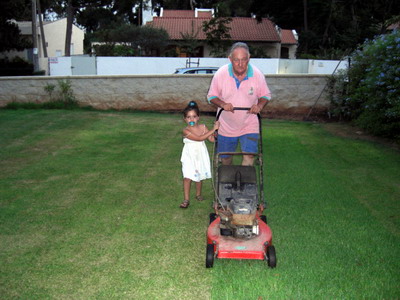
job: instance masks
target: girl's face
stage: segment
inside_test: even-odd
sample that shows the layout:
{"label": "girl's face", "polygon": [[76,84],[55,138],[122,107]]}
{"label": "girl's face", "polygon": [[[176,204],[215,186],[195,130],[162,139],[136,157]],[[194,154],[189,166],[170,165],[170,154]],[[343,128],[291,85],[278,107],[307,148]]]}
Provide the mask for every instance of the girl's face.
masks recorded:
{"label": "girl's face", "polygon": [[187,113],[184,119],[187,124],[191,126],[193,126],[198,122],[199,118],[199,117],[195,111],[193,110],[192,110],[188,112]]}

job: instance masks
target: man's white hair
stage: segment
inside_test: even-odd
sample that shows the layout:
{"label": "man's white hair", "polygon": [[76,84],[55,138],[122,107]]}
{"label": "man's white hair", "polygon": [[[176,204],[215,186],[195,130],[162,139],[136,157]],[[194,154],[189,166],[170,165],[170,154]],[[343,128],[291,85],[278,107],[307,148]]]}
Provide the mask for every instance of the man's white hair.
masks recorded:
{"label": "man's white hair", "polygon": [[230,58],[234,50],[238,48],[242,48],[246,50],[249,56],[250,56],[250,53],[249,48],[247,44],[243,42],[237,42],[233,44],[231,48],[229,54],[229,56]]}

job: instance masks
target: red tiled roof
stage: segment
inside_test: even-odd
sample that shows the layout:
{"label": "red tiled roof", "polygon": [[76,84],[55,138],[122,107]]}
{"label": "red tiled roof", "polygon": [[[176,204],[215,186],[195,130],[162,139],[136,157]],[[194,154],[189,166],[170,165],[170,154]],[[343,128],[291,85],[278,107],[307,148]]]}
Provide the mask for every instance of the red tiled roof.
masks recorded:
{"label": "red tiled roof", "polygon": [[279,42],[280,38],[277,32],[273,23],[269,19],[263,18],[260,23],[254,18],[234,17],[229,25],[232,28],[230,33],[233,40],[248,41],[258,41]]}
{"label": "red tiled roof", "polygon": [[281,43],[284,44],[296,44],[299,42],[296,39],[292,30],[282,29],[281,32]]}
{"label": "red tiled roof", "polygon": [[192,35],[192,31],[195,36],[197,32],[197,40],[205,40],[206,36],[202,30],[202,22],[210,20],[206,18],[174,18],[158,17],[154,17],[152,22],[148,25],[158,28],[163,28],[168,32],[170,39],[175,40],[179,40],[183,39],[181,34],[187,34]]}
{"label": "red tiled roof", "polygon": [[[277,32],[273,23],[269,19],[263,18],[261,22],[259,22],[254,18],[235,17],[227,26],[231,28],[230,33],[232,40],[241,41],[254,41],[277,42],[281,40]],[[193,18],[193,11],[188,11],[192,13],[192,17],[166,17],[165,13],[169,10],[165,10],[162,17],[154,17],[152,22],[148,25],[158,28],[162,28],[167,31],[171,39],[178,40],[182,39],[182,34],[192,34],[192,27],[195,34],[198,31],[197,39],[205,41],[206,37],[202,29],[202,25],[204,21],[209,21],[211,18]]]}

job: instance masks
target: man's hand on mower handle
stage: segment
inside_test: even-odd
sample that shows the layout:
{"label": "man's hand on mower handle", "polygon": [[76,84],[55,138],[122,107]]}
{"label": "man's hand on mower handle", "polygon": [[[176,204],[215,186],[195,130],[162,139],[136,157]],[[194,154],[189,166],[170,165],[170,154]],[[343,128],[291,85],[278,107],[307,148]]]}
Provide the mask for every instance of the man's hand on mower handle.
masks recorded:
{"label": "man's hand on mower handle", "polygon": [[222,106],[222,107],[225,111],[229,111],[233,113],[234,113],[234,106],[230,103],[224,103]]}
{"label": "man's hand on mower handle", "polygon": [[[236,108],[237,109],[243,110],[247,110],[248,109],[247,113],[255,114],[259,114],[260,113],[262,109],[258,104],[254,104],[249,108]],[[234,113],[235,110],[235,107],[230,103],[225,103],[221,105],[221,107],[224,111],[228,111]]]}
{"label": "man's hand on mower handle", "polygon": [[255,104],[249,109],[248,113],[255,114],[259,114],[261,111],[261,107],[260,109],[259,105]]}

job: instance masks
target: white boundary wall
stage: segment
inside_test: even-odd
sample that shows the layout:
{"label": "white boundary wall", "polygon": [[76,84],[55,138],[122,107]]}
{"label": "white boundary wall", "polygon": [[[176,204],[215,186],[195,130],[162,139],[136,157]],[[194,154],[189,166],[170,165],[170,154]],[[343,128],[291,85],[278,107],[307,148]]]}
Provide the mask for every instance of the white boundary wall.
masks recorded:
{"label": "white boundary wall", "polygon": [[309,60],[309,64],[308,73],[311,74],[331,74],[335,73],[340,70],[349,68],[348,67],[348,61],[345,60],[341,61],[320,60],[319,60]]}
{"label": "white boundary wall", "polygon": [[[76,73],[75,70],[78,70],[78,66],[73,66],[73,59],[70,57],[54,57],[49,59],[49,76],[56,76],[87,75],[98,75],[102,76],[113,75],[169,75],[174,73],[177,68],[185,68],[189,58],[163,57],[97,57],[94,61],[96,73],[86,72]],[[260,69],[265,75],[272,74],[333,74],[336,68],[339,70],[347,68],[347,61],[309,60],[268,59],[252,58],[251,63]],[[199,66],[204,67],[208,66],[219,67],[230,62],[227,58],[199,58]],[[197,66],[198,58],[191,58],[192,63],[191,66]],[[88,60],[93,58],[88,56]],[[80,58],[85,60],[85,57]]]}
{"label": "white boundary wall", "polygon": [[[150,58],[136,57],[120,57],[117,59],[114,57],[97,57],[97,75],[152,75],[156,74],[163,75],[173,74],[177,68],[185,68],[186,66],[187,58],[179,58],[157,57]],[[272,59],[268,60],[264,59],[252,59],[251,63],[255,65],[265,74],[276,74],[277,72],[279,61],[278,59]],[[201,58],[199,61],[199,67],[206,67],[210,66],[215,67],[220,67],[230,62],[227,58]],[[193,62],[197,62],[197,59],[192,59],[192,66],[194,67],[198,65],[193,63]]]}

